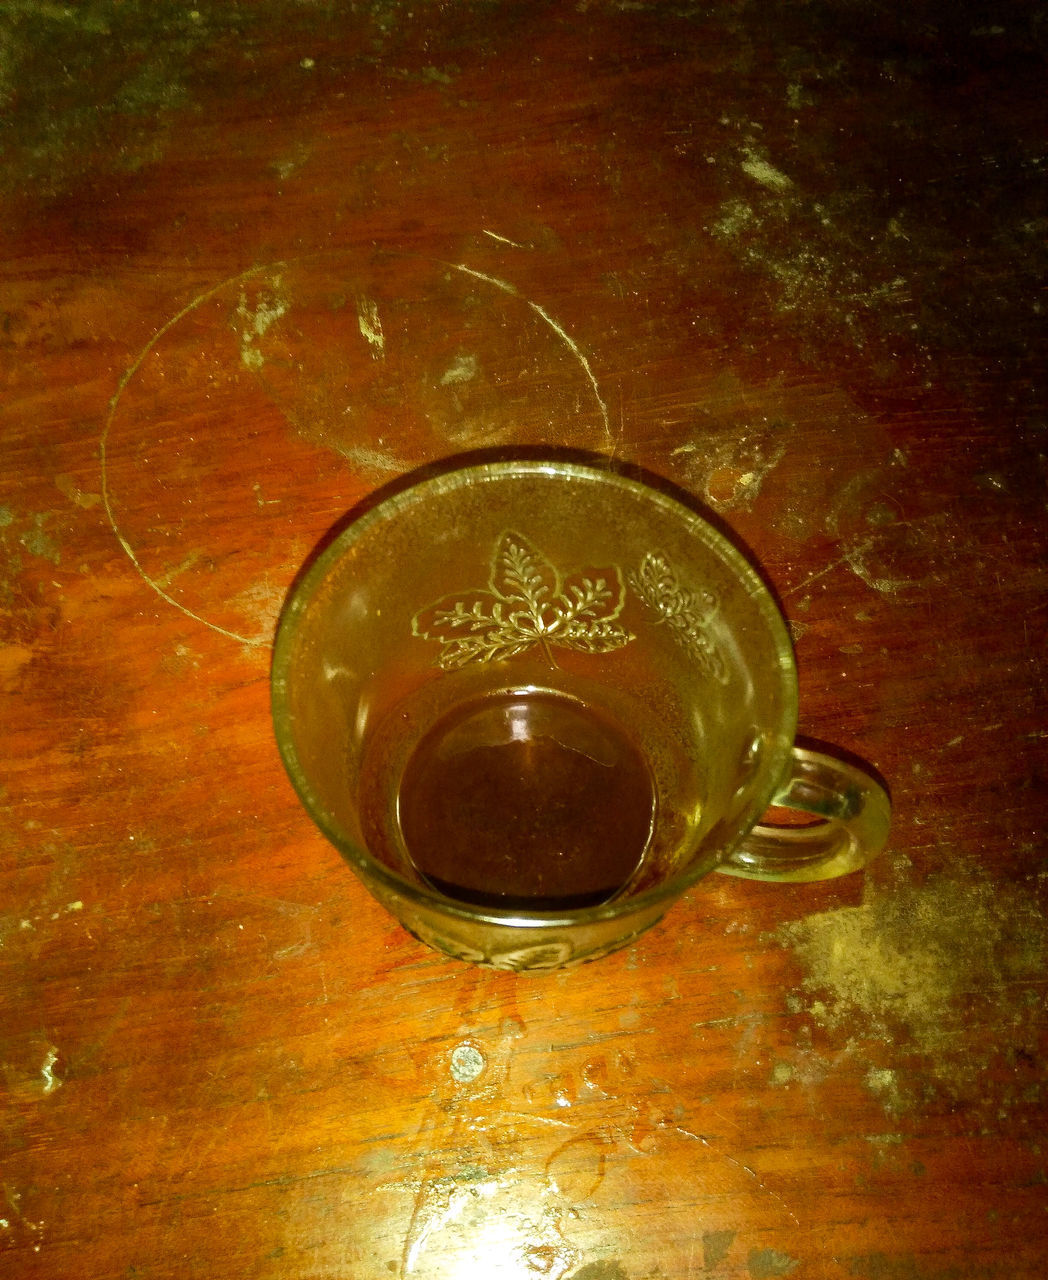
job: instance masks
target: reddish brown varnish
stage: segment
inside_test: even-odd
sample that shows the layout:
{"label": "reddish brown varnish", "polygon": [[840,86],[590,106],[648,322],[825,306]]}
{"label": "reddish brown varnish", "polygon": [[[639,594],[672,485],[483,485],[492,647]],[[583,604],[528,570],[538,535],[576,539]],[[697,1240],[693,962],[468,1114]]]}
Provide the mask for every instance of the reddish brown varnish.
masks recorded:
{"label": "reddish brown varnish", "polygon": [[[754,1280],[1044,1280],[1048,1255],[1047,925],[1048,345],[1045,341],[1045,23],[1036,3],[778,4],[747,0],[368,0],[25,4],[0,9],[0,479],[0,1276],[5,1280]],[[474,448],[539,444],[594,450],[682,485],[752,551],[791,621],[800,675],[800,732],[863,756],[890,781],[892,842],[869,872],[826,884],[774,886],[709,875],[628,949],[577,969],[525,976],[450,961],[408,935],[311,824],[284,774],[269,719],[270,640],[281,603],[302,562],[355,502],[404,472]],[[452,1066],[463,1049],[483,1065],[474,1079]]]}

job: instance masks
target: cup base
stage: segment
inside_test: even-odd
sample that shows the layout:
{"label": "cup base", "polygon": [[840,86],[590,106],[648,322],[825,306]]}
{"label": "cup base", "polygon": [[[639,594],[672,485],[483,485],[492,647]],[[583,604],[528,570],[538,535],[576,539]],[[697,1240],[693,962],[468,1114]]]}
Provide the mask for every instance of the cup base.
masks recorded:
{"label": "cup base", "polygon": [[473,905],[529,910],[569,910],[595,906],[613,899],[633,877],[650,844],[655,812],[655,787],[642,751],[623,728],[604,713],[560,693],[516,691],[480,697],[453,708],[424,734],[408,759],[397,789],[395,813],[399,837],[418,876],[445,897]]}

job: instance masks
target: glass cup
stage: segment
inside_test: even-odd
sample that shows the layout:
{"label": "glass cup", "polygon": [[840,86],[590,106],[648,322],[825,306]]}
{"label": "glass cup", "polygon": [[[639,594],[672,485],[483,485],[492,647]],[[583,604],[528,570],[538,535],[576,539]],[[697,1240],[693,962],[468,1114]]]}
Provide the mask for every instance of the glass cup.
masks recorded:
{"label": "glass cup", "polygon": [[[797,680],[790,638],[774,598],[742,554],[675,490],[604,467],[551,457],[478,463],[432,475],[379,499],[343,529],[302,573],[290,593],[278,627],[271,672],[276,738],[290,778],[308,813],[376,898],[417,938],[456,958],[499,969],[544,970],[590,960],[625,946],[657,921],[690,885],[713,870],[767,881],[809,881],[842,875],[864,866],[888,838],[889,800],[883,788],[864,770],[796,744]],[[813,816],[807,825],[762,825],[769,805]]]}

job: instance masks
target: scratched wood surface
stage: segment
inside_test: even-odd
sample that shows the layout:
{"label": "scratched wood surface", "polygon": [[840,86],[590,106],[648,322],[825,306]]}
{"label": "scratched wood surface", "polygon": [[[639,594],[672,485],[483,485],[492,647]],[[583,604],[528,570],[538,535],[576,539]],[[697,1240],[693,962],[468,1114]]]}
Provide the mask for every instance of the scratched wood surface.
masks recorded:
{"label": "scratched wood surface", "polygon": [[[654,1280],[782,1276],[918,1280],[1043,1277],[1048,1256],[1045,1129],[1046,630],[1045,23],[1034,4],[507,3],[151,4],[3,5],[0,591],[0,1275],[23,1278]],[[528,979],[470,968],[425,950],[373,903],[297,806],[271,740],[267,679],[273,624],[295,570],[332,524],[370,490],[419,464],[484,445],[571,445],[640,463],[686,487],[745,539],[779,593],[797,645],[804,733],[865,757],[890,781],[895,814],[891,847],[868,873],[823,886],[778,888],[713,877],[628,950],[578,971]]]}

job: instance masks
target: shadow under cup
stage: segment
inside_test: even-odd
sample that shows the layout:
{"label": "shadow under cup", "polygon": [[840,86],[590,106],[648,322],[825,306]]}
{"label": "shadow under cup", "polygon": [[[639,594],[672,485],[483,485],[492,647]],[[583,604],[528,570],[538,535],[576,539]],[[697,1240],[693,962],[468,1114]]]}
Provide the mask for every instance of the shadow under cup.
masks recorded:
{"label": "shadow under cup", "polygon": [[759,858],[749,869],[736,852],[779,790],[795,753],[796,678],[789,636],[773,599],[744,558],[702,517],[663,491],[610,471],[559,461],[516,461],[468,467],[427,479],[380,502],[339,534],[294,586],[278,628],[272,675],[274,726],[285,766],[308,813],[376,897],[419,939],[457,958],[511,970],[552,968],[597,957],[626,944],[656,921],[689,884],[717,867],[765,878],[816,878],[815,874],[775,877]]}

